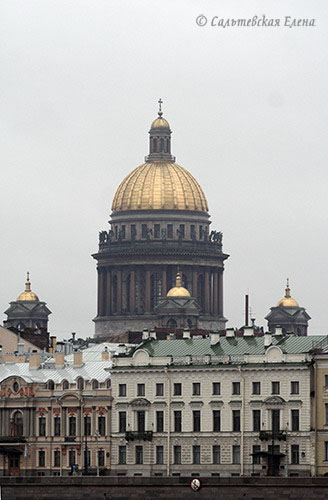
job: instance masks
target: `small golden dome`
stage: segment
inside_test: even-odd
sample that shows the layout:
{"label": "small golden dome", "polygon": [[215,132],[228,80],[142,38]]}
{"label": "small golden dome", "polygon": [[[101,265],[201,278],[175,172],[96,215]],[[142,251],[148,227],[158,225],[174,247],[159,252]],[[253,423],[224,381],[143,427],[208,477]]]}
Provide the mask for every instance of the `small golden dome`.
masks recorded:
{"label": "small golden dome", "polygon": [[25,285],[25,290],[18,296],[16,300],[19,301],[39,301],[39,299],[37,295],[33,292],[31,290],[31,285],[29,277],[29,272],[27,272],[27,277]]}
{"label": "small golden dome", "polygon": [[281,298],[277,304],[277,307],[299,307],[299,305],[297,301],[291,297],[290,292],[289,284],[289,280],[287,277],[287,283],[285,291],[285,295],[282,299]]}
{"label": "small golden dome", "polygon": [[161,128],[170,129],[170,128],[169,124],[167,120],[161,116],[159,116],[153,121],[151,125],[151,129],[157,128]]}
{"label": "small golden dome", "polygon": [[207,212],[208,208],[207,201],[203,191],[196,179],[185,169],[174,162],[157,161],[155,162],[147,162],[134,169],[120,184],[115,194],[112,205],[112,212],[128,210],[183,210],[203,212]]}
{"label": "small golden dome", "polygon": [[190,297],[190,293],[189,292],[186,288],[182,287],[182,279],[180,274],[178,273],[177,272],[176,281],[176,286],[170,289],[167,294],[167,297]]}

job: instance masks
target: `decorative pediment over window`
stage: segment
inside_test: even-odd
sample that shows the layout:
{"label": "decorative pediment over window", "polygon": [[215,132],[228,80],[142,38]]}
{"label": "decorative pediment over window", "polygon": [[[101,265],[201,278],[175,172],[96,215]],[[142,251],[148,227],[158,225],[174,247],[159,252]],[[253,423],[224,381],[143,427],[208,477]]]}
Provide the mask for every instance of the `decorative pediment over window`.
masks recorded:
{"label": "decorative pediment over window", "polygon": [[130,402],[130,405],[134,407],[146,407],[151,405],[150,401],[145,398],[136,398]]}
{"label": "decorative pediment over window", "polygon": [[277,405],[281,405],[286,403],[286,402],[282,397],[275,395],[276,396],[271,396],[267,398],[264,400],[264,404],[268,406],[272,405],[276,406]]}

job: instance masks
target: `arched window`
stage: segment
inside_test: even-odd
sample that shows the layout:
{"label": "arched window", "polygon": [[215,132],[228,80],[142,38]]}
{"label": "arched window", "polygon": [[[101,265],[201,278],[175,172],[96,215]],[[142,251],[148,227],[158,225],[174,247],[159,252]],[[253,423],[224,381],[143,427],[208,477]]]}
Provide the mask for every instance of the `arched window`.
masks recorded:
{"label": "arched window", "polygon": [[197,281],[197,300],[199,304],[203,309],[204,306],[204,279],[203,275],[199,275]]}
{"label": "arched window", "polygon": [[116,313],[117,311],[117,305],[118,301],[117,300],[118,284],[118,280],[117,275],[115,275],[113,276],[112,287],[112,307],[113,313]]}
{"label": "arched window", "polygon": [[157,139],[155,138],[153,138],[153,152],[157,152]]}
{"label": "arched window", "polygon": [[154,273],[151,277],[151,292],[152,290],[151,297],[151,306],[152,310],[158,303],[158,300],[161,296],[162,282],[162,278],[160,274],[156,273]]}
{"label": "arched window", "polygon": [[167,323],[167,327],[170,328],[175,328],[177,327],[177,323],[175,319],[171,318],[170,318]]}
{"label": "arched window", "polygon": [[54,382],[53,380],[49,380],[47,383],[47,389],[50,390],[54,390]]}
{"label": "arched window", "polygon": [[193,325],[192,326],[192,321],[189,317],[187,320],[187,322],[188,328],[191,329]]}
{"label": "arched window", "polygon": [[162,137],[160,140],[160,152],[164,152],[164,140]]}
{"label": "arched window", "polygon": [[99,382],[97,380],[93,380],[92,383],[92,389],[94,390],[99,388]]}
{"label": "arched window", "polygon": [[13,433],[14,437],[22,437],[23,435],[23,417],[21,412],[20,411],[16,411],[14,414],[13,419]]}
{"label": "arched window", "polygon": [[17,329],[22,331],[23,330],[25,329],[25,324],[23,322],[19,322],[17,325]]}
{"label": "arched window", "polygon": [[65,390],[69,389],[69,384],[67,380],[63,380],[62,385],[62,389]]}
{"label": "arched window", "polygon": [[70,416],[69,419],[69,436],[76,436],[76,417],[74,416]]}
{"label": "arched window", "polygon": [[83,390],[84,388],[84,381],[82,377],[79,377],[77,380],[77,389],[79,390]]}
{"label": "arched window", "polygon": [[109,388],[107,389],[111,388],[111,379],[107,379],[106,384],[106,388]]}

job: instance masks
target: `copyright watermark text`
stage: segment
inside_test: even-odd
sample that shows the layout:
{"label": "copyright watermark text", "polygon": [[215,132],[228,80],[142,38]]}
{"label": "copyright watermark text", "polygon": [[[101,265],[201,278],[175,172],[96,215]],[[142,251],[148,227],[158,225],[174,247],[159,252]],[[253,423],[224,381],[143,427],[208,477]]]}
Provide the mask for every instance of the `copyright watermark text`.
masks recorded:
{"label": "copyright watermark text", "polygon": [[222,28],[235,27],[285,27],[289,28],[298,27],[316,27],[316,19],[312,18],[295,18],[291,16],[285,16],[281,18],[269,18],[264,14],[260,16],[255,15],[250,18],[221,18],[217,16],[208,17],[202,14],[199,14],[196,19],[196,24],[201,27],[209,26]]}

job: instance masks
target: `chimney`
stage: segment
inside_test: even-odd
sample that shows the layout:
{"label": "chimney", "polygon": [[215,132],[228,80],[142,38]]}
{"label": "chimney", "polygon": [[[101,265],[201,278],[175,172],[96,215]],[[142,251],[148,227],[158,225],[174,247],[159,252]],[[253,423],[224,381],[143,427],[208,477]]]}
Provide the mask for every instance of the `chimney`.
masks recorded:
{"label": "chimney", "polygon": [[149,338],[157,340],[156,339],[156,334],[155,330],[151,330],[149,333]]}
{"label": "chimney", "polygon": [[105,361],[109,360],[109,356],[110,358],[109,354],[107,346],[106,346],[104,350],[103,352],[102,350],[102,359],[103,361],[107,360]]}
{"label": "chimney", "polygon": [[274,334],[277,336],[281,336],[283,335],[282,328],[277,326],[276,328],[275,326],[275,330]]}
{"label": "chimney", "polygon": [[245,326],[244,329],[244,336],[254,336],[254,331],[253,327],[247,326]]}
{"label": "chimney", "polygon": [[212,346],[218,344],[219,344],[220,340],[220,336],[219,332],[211,332],[210,335],[210,345]]}
{"label": "chimney", "polygon": [[24,354],[24,352],[25,344],[22,342],[18,342],[17,345],[17,349],[18,355],[20,355]]}
{"label": "chimney", "polygon": [[264,336],[264,347],[269,347],[272,343],[272,336],[271,332],[266,332]]}
{"label": "chimney", "polygon": [[230,338],[228,337],[233,338],[235,336],[234,329],[235,328],[227,328],[226,331],[226,337],[227,337]]}
{"label": "chimney", "polygon": [[119,344],[117,348],[117,352],[120,356],[120,354],[125,354],[126,352],[126,348],[125,344]]}
{"label": "chimney", "polygon": [[183,338],[185,339],[189,339],[191,338],[190,331],[186,329],[184,329],[183,332]]}
{"label": "chimney", "polygon": [[40,368],[40,362],[41,358],[39,353],[35,351],[31,353],[29,360],[29,366],[30,370],[36,370]]}
{"label": "chimney", "polygon": [[3,358],[4,363],[8,363],[6,364],[12,363],[16,363],[16,355],[12,353],[8,353],[4,355]]}
{"label": "chimney", "polygon": [[142,336],[142,340],[144,341],[148,340],[150,336],[149,337],[149,333],[148,329],[143,329]]}
{"label": "chimney", "polygon": [[80,351],[75,351],[73,354],[73,368],[80,368],[82,367],[84,363],[83,362],[83,353]]}
{"label": "chimney", "polygon": [[57,344],[56,336],[51,336],[50,339],[50,351],[51,353],[55,353],[56,351],[56,342]]}
{"label": "chimney", "polygon": [[63,352],[57,352],[54,354],[55,362],[55,367],[56,369],[60,369],[64,368],[65,364],[65,356]]}

